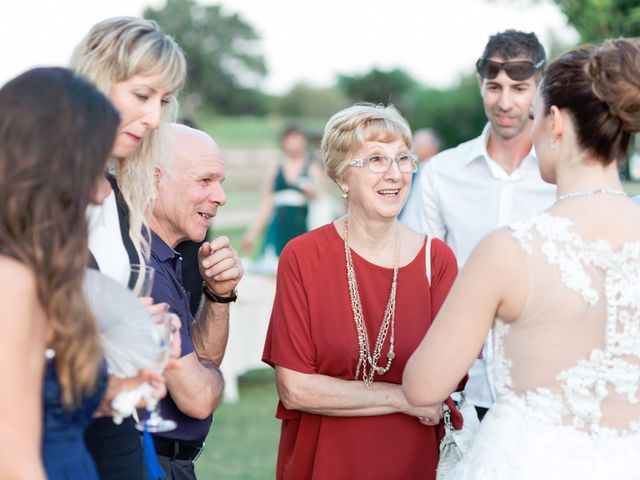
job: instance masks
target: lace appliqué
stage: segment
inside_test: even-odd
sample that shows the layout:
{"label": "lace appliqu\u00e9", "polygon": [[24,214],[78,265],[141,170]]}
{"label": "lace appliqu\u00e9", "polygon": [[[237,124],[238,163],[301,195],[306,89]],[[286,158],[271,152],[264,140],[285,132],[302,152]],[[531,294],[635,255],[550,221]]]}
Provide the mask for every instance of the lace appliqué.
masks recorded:
{"label": "lace appliqu\u00e9", "polygon": [[512,384],[509,372],[512,363],[505,356],[503,341],[510,325],[496,319],[494,334],[495,348],[494,367],[496,391],[509,401],[539,413],[542,421],[558,424],[566,423],[567,415],[573,427],[595,435],[614,436],[640,432],[640,420],[630,422],[629,429],[621,432],[600,426],[602,401],[609,395],[609,389],[613,389],[617,394],[625,396],[630,405],[638,403],[638,390],[640,383],[640,365],[629,362],[629,357],[640,358],[640,297],[638,290],[640,283],[640,269],[637,261],[640,257],[640,242],[627,242],[620,251],[614,251],[608,243],[600,239],[587,245],[579,235],[569,229],[574,224],[568,219],[543,213],[526,222],[521,222],[511,226],[513,236],[518,242],[525,253],[531,255],[534,232],[541,237],[541,250],[549,264],[558,267],[563,283],[567,288],[578,292],[587,304],[596,305],[602,296],[594,289],[587,267],[605,271],[604,294],[607,312],[605,349],[594,349],[588,359],[581,359],[575,366],[560,373],[556,378],[562,385],[564,398],[546,389],[531,390],[519,398],[510,388]]}
{"label": "lace appliqu\u00e9", "polygon": [[498,394],[503,394],[508,392],[512,386],[512,382],[509,371],[513,363],[506,356],[504,350],[503,338],[508,332],[510,326],[499,318],[495,322],[493,327],[494,343],[493,373],[494,377],[494,386]]}

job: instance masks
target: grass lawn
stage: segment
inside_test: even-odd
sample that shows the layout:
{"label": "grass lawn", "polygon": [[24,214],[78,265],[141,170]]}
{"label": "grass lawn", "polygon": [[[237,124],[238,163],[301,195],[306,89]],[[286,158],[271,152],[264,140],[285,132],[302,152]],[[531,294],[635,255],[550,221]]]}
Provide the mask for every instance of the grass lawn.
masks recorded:
{"label": "grass lawn", "polygon": [[275,468],[280,428],[280,421],[274,418],[277,399],[273,370],[265,368],[248,372],[239,379],[240,400],[233,404],[223,403],[217,410],[203,453],[196,463],[197,477],[203,480],[250,480],[273,479],[275,475]]}
{"label": "grass lawn", "polygon": [[258,147],[278,147],[280,132],[291,123],[302,127],[314,138],[321,135],[328,118],[305,118],[289,119],[274,115],[261,117],[251,116],[215,116],[202,111],[198,118],[198,127],[212,135],[223,149],[231,147],[241,147],[245,148]]}

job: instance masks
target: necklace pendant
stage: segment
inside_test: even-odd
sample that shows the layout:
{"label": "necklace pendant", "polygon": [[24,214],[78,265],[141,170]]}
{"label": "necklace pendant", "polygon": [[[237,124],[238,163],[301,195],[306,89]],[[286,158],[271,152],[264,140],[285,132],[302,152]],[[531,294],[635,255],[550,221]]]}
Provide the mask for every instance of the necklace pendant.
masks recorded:
{"label": "necklace pendant", "polygon": [[395,358],[395,354],[393,350],[389,350],[388,354],[387,352],[387,357],[389,360],[393,360]]}
{"label": "necklace pendant", "polygon": [[382,375],[387,372],[385,370],[383,367],[378,367],[380,366],[376,367],[376,371],[378,375]]}

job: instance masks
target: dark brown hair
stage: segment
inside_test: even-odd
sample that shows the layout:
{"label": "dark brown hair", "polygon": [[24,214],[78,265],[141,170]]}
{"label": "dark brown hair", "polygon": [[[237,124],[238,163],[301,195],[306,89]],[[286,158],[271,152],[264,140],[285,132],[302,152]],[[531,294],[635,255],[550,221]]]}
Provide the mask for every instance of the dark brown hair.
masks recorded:
{"label": "dark brown hair", "polygon": [[12,80],[0,89],[0,252],[19,260],[32,271],[36,280],[37,296],[53,332],[53,337],[49,345],[56,353],[56,369],[62,388],[64,405],[75,406],[82,395],[93,390],[101,358],[101,352],[94,319],[84,297],[82,286],[88,256],[86,209],[98,180],[104,173],[107,158],[111,151],[119,123],[119,116],[108,100],[87,81],[62,68],[39,68],[28,71]]}
{"label": "dark brown hair", "polygon": [[617,39],[605,41],[601,46],[587,45],[578,47],[564,54],[549,65],[540,87],[541,95],[544,101],[544,114],[548,115],[551,105],[569,111],[575,124],[579,146],[607,165],[616,160],[621,162],[625,160],[632,133],[640,130],[640,55],[638,39]]}

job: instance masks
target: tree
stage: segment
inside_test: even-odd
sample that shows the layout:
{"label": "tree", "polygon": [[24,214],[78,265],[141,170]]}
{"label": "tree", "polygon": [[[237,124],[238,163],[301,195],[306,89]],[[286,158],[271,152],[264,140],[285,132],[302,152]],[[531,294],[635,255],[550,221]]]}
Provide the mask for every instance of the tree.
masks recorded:
{"label": "tree", "polygon": [[341,90],[336,87],[322,88],[315,88],[303,83],[299,83],[281,98],[279,102],[278,110],[282,115],[292,117],[324,117],[328,118],[336,112],[350,104],[349,100],[345,97]]}
{"label": "tree", "polygon": [[600,41],[610,37],[629,36],[640,36],[640,3],[636,0],[553,0],[567,17],[569,23],[574,26],[579,33],[582,41],[589,42]]}
{"label": "tree", "polygon": [[349,76],[345,75],[339,75],[338,80],[338,85],[353,102],[364,101],[383,104],[393,104],[402,112],[406,115],[411,110],[411,97],[418,85],[409,74],[400,69],[394,69],[389,71],[385,71],[375,68],[370,71],[362,75]]}
{"label": "tree", "polygon": [[424,127],[435,128],[443,138],[443,147],[454,146],[477,136],[487,121],[479,91],[477,80],[475,74],[464,78],[456,85],[447,89],[424,88],[417,91],[413,97],[413,109],[407,114],[407,118],[413,130]]}
{"label": "tree", "polygon": [[186,101],[193,108],[205,104],[219,113],[226,114],[265,113],[266,108],[263,95],[256,89],[257,84],[265,75],[267,71],[263,57],[257,51],[259,37],[253,28],[235,13],[226,14],[219,5],[202,6],[194,0],[167,0],[164,7],[156,9],[150,7],[145,10],[144,17],[155,20],[165,32],[173,36],[184,50],[188,64],[188,76],[186,88]]}
{"label": "tree", "polygon": [[[582,42],[592,42],[596,43],[608,38],[640,36],[640,3],[636,0],[552,0],[566,16],[569,24],[573,26],[580,35]],[[506,3],[512,6],[516,3],[526,7],[527,4],[540,3],[541,0],[490,0],[488,1]]]}

